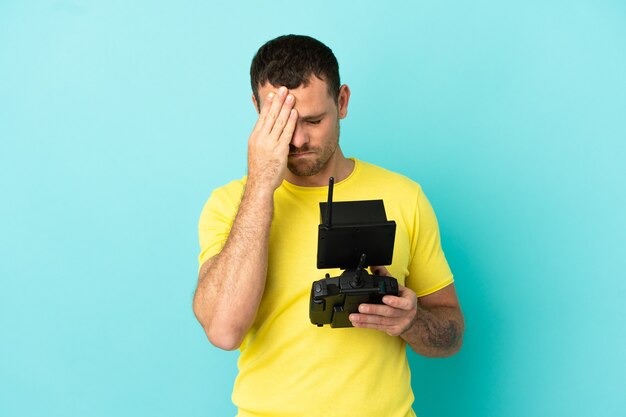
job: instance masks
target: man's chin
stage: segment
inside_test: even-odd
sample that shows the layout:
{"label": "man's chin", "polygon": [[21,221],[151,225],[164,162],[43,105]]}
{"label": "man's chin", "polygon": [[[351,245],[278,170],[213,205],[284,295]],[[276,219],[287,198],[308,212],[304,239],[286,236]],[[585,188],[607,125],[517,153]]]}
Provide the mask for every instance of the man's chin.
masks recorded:
{"label": "man's chin", "polygon": [[303,160],[302,157],[298,157],[294,158],[290,158],[288,161],[288,168],[291,173],[296,176],[303,177],[307,177],[315,175],[320,172],[322,168],[317,160],[310,160],[312,161]]}
{"label": "man's chin", "polygon": [[302,167],[298,167],[288,166],[289,171],[294,175],[300,177],[307,177],[312,176],[318,173],[319,171],[320,170],[308,169],[303,169]]}

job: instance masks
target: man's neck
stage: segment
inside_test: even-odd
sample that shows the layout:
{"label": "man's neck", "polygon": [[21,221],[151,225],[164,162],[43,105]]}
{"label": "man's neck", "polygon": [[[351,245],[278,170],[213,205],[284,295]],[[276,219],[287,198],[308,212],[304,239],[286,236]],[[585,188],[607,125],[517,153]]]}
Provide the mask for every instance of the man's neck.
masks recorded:
{"label": "man's neck", "polygon": [[310,176],[297,176],[288,171],[285,179],[290,183],[298,186],[309,187],[318,187],[327,185],[330,177],[334,177],[335,184],[345,179],[353,172],[355,164],[353,160],[346,158],[340,148],[338,146],[336,151],[321,171],[314,175]]}

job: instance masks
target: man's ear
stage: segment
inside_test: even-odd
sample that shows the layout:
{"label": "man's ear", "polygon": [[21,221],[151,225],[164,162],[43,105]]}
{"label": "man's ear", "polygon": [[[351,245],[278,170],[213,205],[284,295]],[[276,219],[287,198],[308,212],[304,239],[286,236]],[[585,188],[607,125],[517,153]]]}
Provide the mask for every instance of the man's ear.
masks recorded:
{"label": "man's ear", "polygon": [[252,101],[255,108],[258,114],[259,112],[260,114],[260,108],[258,104],[255,96],[253,92],[252,94]]}
{"label": "man's ear", "polygon": [[348,105],[350,97],[350,88],[345,84],[340,87],[338,98],[338,102],[339,118],[342,119],[346,117],[348,113]]}

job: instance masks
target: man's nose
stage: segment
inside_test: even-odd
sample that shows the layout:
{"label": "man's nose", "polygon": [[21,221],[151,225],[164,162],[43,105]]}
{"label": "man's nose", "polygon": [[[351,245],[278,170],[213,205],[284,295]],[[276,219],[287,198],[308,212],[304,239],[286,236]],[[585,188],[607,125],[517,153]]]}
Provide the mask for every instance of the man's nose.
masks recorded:
{"label": "man's nose", "polygon": [[297,148],[301,148],[308,143],[308,137],[305,131],[306,130],[302,128],[299,123],[297,123],[290,143],[293,147]]}

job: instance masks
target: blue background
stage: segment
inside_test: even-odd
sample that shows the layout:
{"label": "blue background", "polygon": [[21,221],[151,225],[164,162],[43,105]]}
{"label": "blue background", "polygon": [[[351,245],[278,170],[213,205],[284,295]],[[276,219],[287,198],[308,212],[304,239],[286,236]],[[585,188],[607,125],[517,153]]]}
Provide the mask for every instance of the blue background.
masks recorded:
{"label": "blue background", "polygon": [[398,171],[422,183],[439,217],[444,249],[454,272],[467,323],[464,349],[452,359],[425,359],[410,353],[418,416],[626,416],[626,327],[625,278],[626,4],[622,1],[544,1],[286,2],[226,2],[28,1],[0,1],[0,416],[233,416],[230,394],[236,371],[237,352],[223,352],[209,345],[190,308],[197,273],[197,218],[210,190],[246,172],[246,141],[255,118],[248,77],[250,60],[261,43],[284,33],[310,34],[331,46],[340,61],[342,80],[352,88],[349,117],[343,122],[341,140],[345,153]]}

